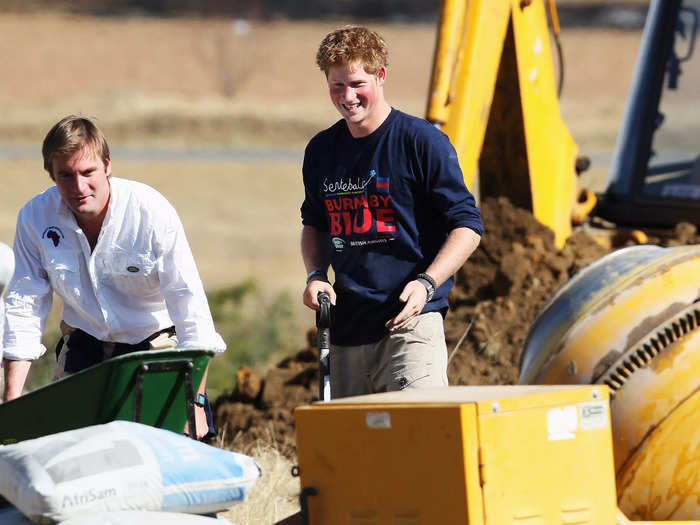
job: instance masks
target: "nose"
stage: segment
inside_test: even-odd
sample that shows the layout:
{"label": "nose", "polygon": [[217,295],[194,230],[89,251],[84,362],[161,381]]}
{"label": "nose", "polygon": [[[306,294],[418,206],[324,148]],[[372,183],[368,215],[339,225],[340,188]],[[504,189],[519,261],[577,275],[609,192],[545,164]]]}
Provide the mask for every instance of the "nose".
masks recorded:
{"label": "nose", "polygon": [[84,177],[81,177],[78,173],[69,178],[71,179],[68,182],[68,183],[72,191],[77,195],[85,195],[85,191],[86,191],[88,187],[87,182]]}
{"label": "nose", "polygon": [[343,91],[342,95],[344,100],[354,100],[355,98],[355,89],[351,86],[347,86]]}
{"label": "nose", "polygon": [[80,177],[77,177],[77,185],[81,192],[82,195],[84,189],[85,191],[88,187],[88,183],[86,178],[82,177],[78,176]]}

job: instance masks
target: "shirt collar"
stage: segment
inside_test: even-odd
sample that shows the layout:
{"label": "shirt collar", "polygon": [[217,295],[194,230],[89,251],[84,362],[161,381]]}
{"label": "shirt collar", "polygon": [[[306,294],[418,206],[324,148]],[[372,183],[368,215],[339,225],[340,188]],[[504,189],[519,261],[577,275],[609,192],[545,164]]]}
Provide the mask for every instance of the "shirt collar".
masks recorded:
{"label": "shirt collar", "polygon": [[65,220],[75,219],[74,215],[63,199],[60,195],[56,187],[56,193],[58,194],[57,211],[58,216]]}
{"label": "shirt collar", "polygon": [[115,207],[118,200],[117,191],[118,184],[113,184],[113,178],[110,174],[108,180],[110,187],[110,197],[108,203],[108,207],[107,212],[104,219],[102,227],[104,228],[106,224],[108,224],[114,212]]}

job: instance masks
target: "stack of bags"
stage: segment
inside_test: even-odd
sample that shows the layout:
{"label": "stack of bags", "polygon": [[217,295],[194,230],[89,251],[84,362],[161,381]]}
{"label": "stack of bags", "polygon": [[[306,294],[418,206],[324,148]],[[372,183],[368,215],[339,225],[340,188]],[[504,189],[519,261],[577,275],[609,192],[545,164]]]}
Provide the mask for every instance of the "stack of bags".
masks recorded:
{"label": "stack of bags", "polygon": [[126,421],[115,421],[110,423],[55,434],[0,447],[0,495],[12,505],[0,508],[0,522],[4,525],[37,524],[88,525],[197,525],[230,523],[220,518],[208,518],[245,499],[261,472],[255,460],[248,456],[216,448],[169,431]]}

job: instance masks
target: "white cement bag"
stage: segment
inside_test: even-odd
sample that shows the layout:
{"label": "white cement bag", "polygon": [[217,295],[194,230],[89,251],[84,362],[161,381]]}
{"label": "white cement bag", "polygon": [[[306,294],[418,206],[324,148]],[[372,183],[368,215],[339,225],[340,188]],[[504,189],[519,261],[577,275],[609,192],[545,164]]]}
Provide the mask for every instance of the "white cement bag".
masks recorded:
{"label": "white cement bag", "polygon": [[0,494],[36,523],[53,523],[100,512],[139,510],[197,513],[211,513],[229,508],[233,503],[243,500],[260,474],[259,465],[250,457],[210,446],[176,433],[132,422],[116,421],[111,423],[74,430],[0,447]]}
{"label": "white cement bag", "polygon": [[164,512],[138,511],[119,511],[116,512],[93,514],[80,518],[76,518],[61,522],[61,525],[233,525],[231,522],[223,518],[213,518],[188,514]]}

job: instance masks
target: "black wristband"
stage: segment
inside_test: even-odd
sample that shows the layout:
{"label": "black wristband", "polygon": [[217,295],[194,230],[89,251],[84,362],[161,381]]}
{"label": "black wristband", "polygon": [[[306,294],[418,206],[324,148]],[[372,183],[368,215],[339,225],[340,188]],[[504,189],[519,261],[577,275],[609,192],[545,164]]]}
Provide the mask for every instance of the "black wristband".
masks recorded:
{"label": "black wristband", "polygon": [[324,270],[316,269],[311,271],[307,274],[306,281],[307,286],[309,283],[313,278],[318,276],[322,278],[322,280],[327,282],[328,280],[327,274]]}

